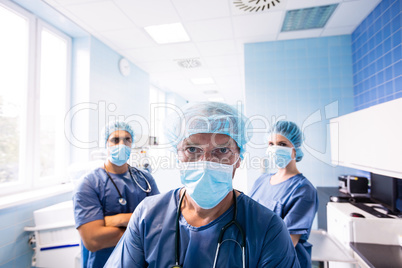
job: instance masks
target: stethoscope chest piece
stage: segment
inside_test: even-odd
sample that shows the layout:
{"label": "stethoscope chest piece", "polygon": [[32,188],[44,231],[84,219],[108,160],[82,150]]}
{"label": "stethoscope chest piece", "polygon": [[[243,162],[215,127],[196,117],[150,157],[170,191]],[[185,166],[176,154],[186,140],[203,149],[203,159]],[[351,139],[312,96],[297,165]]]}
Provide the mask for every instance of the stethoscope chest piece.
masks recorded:
{"label": "stethoscope chest piece", "polygon": [[122,205],[126,205],[127,203],[126,199],[122,198],[119,198],[119,203]]}

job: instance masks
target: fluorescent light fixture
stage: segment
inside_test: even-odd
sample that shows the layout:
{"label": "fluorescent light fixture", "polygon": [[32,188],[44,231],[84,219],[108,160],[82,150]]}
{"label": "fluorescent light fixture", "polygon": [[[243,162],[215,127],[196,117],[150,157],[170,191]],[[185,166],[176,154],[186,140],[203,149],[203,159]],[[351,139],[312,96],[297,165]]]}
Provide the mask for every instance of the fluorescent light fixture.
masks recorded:
{"label": "fluorescent light fixture", "polygon": [[170,24],[166,24],[160,25],[148,26],[144,28],[147,32],[154,40],[156,42],[159,44],[175,43],[180,42],[185,42],[190,41],[190,39],[182,24],[180,23],[174,23]]}
{"label": "fluorescent light fixture", "polygon": [[282,28],[282,32],[312,29],[323,28],[335,10],[338,4],[332,4],[334,5],[321,6],[287,11]]}
{"label": "fluorescent light fixture", "polygon": [[191,82],[195,85],[204,85],[215,84],[214,80],[212,78],[208,77],[204,78],[195,78],[191,79]]}

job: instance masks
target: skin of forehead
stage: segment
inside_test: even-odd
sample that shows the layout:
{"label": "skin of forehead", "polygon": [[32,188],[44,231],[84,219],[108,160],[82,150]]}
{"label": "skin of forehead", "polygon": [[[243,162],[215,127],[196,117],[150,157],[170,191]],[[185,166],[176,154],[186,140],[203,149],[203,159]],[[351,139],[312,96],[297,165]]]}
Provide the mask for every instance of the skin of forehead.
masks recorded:
{"label": "skin of forehead", "polygon": [[[108,143],[112,141],[110,140],[117,137],[120,138],[125,138],[130,137],[132,140],[132,138],[129,132],[128,132],[124,130],[117,130],[113,132],[112,132],[109,137],[108,139]],[[132,141],[131,142],[132,144]]]}
{"label": "skin of forehead", "polygon": [[224,134],[204,133],[198,133],[192,135],[181,142],[178,147],[180,148],[182,146],[188,145],[192,145],[199,146],[205,148],[211,147],[213,148],[217,146],[222,147],[233,147],[237,148],[237,145],[235,141],[229,136]]}

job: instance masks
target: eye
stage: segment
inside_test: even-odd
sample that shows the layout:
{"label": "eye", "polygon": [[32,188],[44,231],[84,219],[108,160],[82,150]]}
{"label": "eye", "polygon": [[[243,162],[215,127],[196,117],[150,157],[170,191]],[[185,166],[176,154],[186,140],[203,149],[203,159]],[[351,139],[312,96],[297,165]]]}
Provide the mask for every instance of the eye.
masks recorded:
{"label": "eye", "polygon": [[282,146],[286,147],[287,145],[287,144],[283,142],[278,142],[280,143],[277,145]]}
{"label": "eye", "polygon": [[115,144],[119,143],[119,138],[118,137],[114,137],[110,139],[110,142],[114,144]]}
{"label": "eye", "polygon": [[229,152],[231,150],[228,148],[224,147],[222,148],[218,148],[217,151],[222,154],[225,154]]}
{"label": "eye", "polygon": [[129,137],[126,137],[125,140],[126,142],[131,143],[132,141],[133,140]]}
{"label": "eye", "polygon": [[273,146],[274,144],[274,143],[270,141],[268,144],[268,146]]}
{"label": "eye", "polygon": [[186,152],[191,153],[199,153],[203,150],[197,147],[187,147],[186,150]]}

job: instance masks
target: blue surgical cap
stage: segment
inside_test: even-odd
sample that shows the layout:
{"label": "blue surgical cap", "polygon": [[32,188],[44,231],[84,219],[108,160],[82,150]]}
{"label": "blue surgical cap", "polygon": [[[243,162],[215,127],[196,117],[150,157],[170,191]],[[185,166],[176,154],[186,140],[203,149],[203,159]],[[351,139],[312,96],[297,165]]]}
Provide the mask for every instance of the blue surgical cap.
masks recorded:
{"label": "blue surgical cap", "polygon": [[106,146],[108,138],[109,138],[110,134],[111,134],[116,131],[119,130],[127,131],[131,136],[133,143],[132,141],[132,146],[134,146],[134,136],[135,138],[134,132],[131,126],[127,123],[123,121],[113,121],[106,125],[103,132],[104,136],[103,135],[104,141],[104,145]]}
{"label": "blue surgical cap", "polygon": [[277,121],[271,128],[268,133],[268,135],[275,134],[279,134],[283,136],[289,140],[292,144],[294,147],[296,151],[296,160],[297,162],[301,161],[304,155],[304,154],[300,148],[303,142],[304,138],[303,134],[299,127],[294,123],[290,121]]}
{"label": "blue surgical cap", "polygon": [[168,116],[164,126],[165,136],[168,143],[172,146],[174,150],[177,150],[177,145],[182,141],[192,135],[200,133],[211,133],[224,134],[230,136],[237,144],[240,150],[240,156],[243,160],[243,155],[245,151],[245,144],[251,139],[252,133],[251,134],[252,127],[250,122],[246,123],[248,120],[242,113],[233,107],[227,104],[218,102],[199,102],[195,103],[190,103],[184,106],[180,111],[176,111],[173,115]]}

